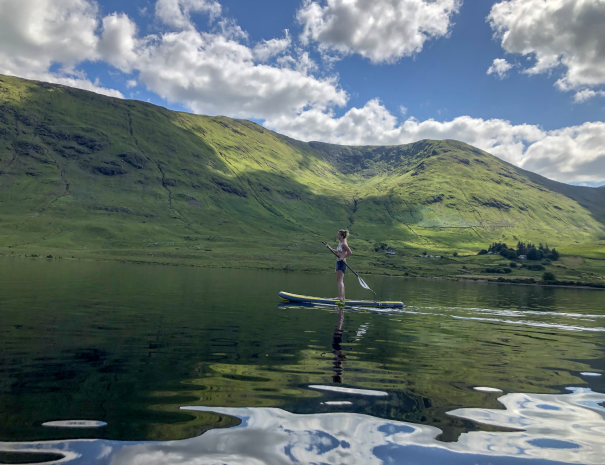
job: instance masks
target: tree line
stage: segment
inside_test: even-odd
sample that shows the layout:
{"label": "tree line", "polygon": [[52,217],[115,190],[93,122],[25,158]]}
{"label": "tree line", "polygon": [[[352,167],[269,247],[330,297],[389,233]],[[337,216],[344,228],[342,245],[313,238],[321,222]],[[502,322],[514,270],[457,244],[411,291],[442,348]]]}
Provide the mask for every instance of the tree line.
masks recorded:
{"label": "tree line", "polygon": [[483,255],[491,252],[494,254],[498,254],[508,259],[515,260],[521,255],[525,255],[528,260],[535,260],[548,259],[554,261],[559,260],[559,254],[555,248],[550,249],[548,245],[540,243],[537,247],[533,244],[529,242],[527,243],[519,241],[516,248],[509,248],[506,243],[495,242],[489,246],[488,250],[482,249],[477,255]]}

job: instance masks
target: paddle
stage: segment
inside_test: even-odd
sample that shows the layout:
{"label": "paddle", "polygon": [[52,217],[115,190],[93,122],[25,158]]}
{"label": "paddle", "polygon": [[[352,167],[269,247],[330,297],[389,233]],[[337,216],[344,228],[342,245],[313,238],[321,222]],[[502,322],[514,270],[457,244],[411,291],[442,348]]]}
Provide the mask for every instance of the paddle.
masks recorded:
{"label": "paddle", "polygon": [[[358,278],[360,285],[364,288],[370,290],[376,295],[376,294],[365,282],[346,262],[344,262],[347,268],[349,268]],[[336,252],[330,248],[329,250],[338,258],[340,258]],[[321,242],[325,245],[327,245],[327,243],[323,241]]]}

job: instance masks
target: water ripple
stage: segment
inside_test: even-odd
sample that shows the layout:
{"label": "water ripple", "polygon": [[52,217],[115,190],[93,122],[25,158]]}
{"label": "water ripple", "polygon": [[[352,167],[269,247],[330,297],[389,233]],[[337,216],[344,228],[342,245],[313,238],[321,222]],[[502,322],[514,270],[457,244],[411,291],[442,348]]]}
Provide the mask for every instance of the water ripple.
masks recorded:
{"label": "water ripple", "polygon": [[198,437],[181,441],[147,442],[129,442],[98,440],[80,440],[25,443],[0,443],[0,452],[54,452],[65,456],[60,462],[81,465],[91,463],[118,465],[142,464],[157,465],[271,464],[314,463],[378,465],[386,463],[451,464],[523,464],[529,459],[541,459],[543,465],[560,463],[600,465],[605,454],[605,408],[600,405],[605,399],[605,395],[587,389],[571,388],[572,393],[560,395],[512,393],[498,398],[506,409],[465,408],[448,412],[453,416],[492,426],[516,430],[511,432],[475,431],[462,434],[456,442],[442,442],[436,439],[441,432],[437,427],[383,419],[356,413],[294,414],[278,408],[228,408],[199,406],[183,407],[183,409],[238,417],[242,421],[239,426],[223,429],[213,429]]}
{"label": "water ripple", "polygon": [[[525,310],[455,307],[442,306],[438,307],[420,307],[408,306],[403,312],[408,314],[439,315],[447,315],[451,318],[462,320],[491,322],[505,324],[510,324],[570,331],[605,332],[605,327],[591,326],[590,323],[605,320],[605,315],[545,311]],[[564,322],[567,319],[569,323]]]}

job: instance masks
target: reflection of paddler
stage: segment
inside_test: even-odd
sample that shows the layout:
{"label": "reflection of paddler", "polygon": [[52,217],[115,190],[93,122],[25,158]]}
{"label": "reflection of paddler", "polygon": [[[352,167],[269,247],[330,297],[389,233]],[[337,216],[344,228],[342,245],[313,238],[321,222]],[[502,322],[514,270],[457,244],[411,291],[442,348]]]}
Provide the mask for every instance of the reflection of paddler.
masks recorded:
{"label": "reflection of paddler", "polygon": [[344,362],[346,359],[346,355],[342,353],[342,328],[344,317],[344,310],[339,308],[337,325],[334,330],[332,347],[334,356],[334,368],[333,383],[342,383],[342,379],[344,370]]}

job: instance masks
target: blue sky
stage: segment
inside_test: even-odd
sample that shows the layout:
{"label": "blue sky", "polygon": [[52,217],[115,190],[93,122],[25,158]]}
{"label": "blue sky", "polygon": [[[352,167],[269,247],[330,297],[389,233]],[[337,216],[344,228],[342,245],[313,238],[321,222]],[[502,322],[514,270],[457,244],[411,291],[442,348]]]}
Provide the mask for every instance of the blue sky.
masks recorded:
{"label": "blue sky", "polygon": [[605,4],[599,0],[297,0],[135,0],[128,2],[109,0],[5,0],[0,6],[0,73],[63,83],[114,96],[144,100],[176,110],[248,118],[296,138],[354,145],[405,144],[422,138],[462,140],[524,168],[563,182],[599,185],[605,180],[605,47]]}

